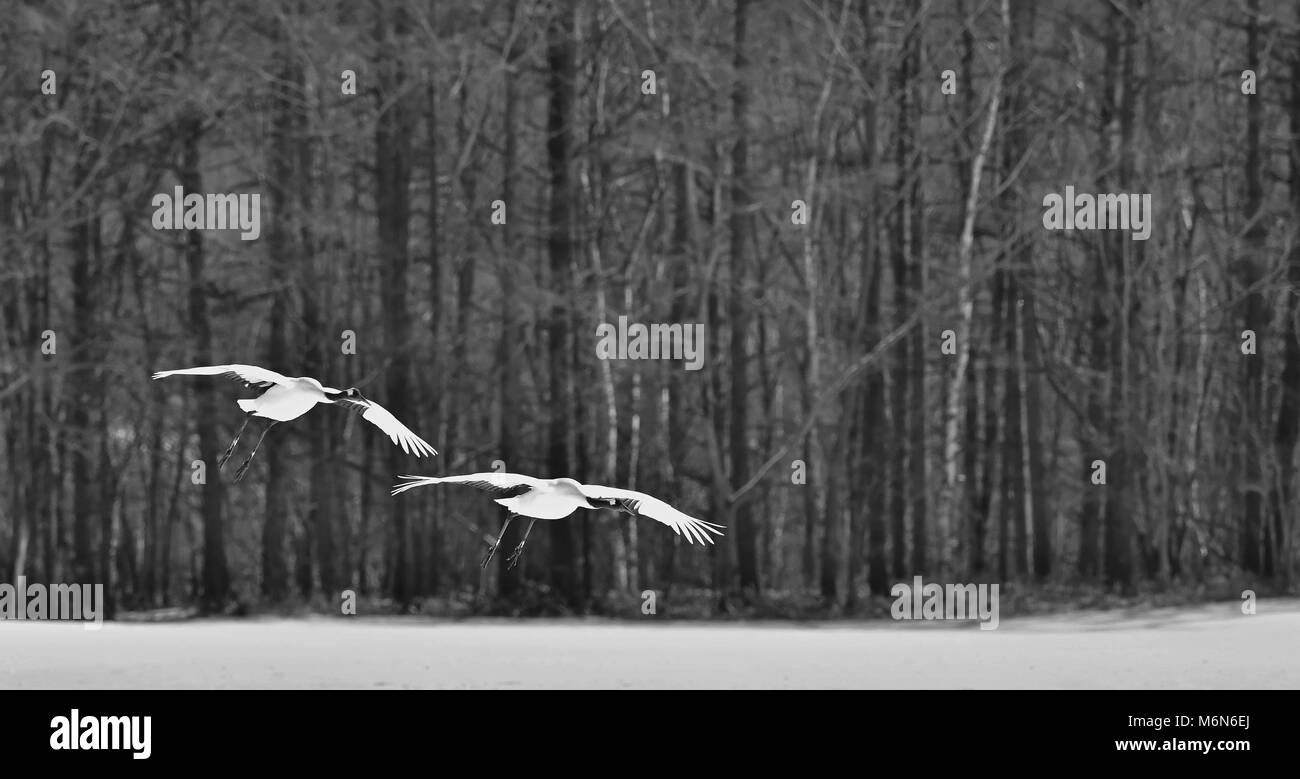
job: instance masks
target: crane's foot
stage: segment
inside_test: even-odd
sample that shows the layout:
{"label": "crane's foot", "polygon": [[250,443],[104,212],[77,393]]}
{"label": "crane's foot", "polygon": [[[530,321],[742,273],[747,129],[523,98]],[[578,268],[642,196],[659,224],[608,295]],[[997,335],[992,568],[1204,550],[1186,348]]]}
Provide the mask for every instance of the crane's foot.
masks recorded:
{"label": "crane's foot", "polygon": [[508,564],[508,568],[512,569],[516,567],[520,559],[526,543],[521,542],[511,553],[507,558]]}
{"label": "crane's foot", "polygon": [[235,482],[240,482],[246,473],[252,461],[252,456],[242,462],[235,474],[234,479]]}
{"label": "crane's foot", "polygon": [[485,569],[494,556],[499,544],[494,544],[489,549],[486,555],[482,560],[481,567]]}

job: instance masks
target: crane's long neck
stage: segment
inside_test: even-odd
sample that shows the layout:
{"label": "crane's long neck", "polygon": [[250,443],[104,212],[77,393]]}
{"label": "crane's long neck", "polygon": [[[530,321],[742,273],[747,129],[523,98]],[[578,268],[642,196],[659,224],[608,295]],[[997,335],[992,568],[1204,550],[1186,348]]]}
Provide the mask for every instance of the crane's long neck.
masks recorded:
{"label": "crane's long neck", "polygon": [[[322,392],[325,398],[325,402],[338,404],[348,398],[347,391],[324,389]],[[360,399],[358,396],[356,399]]]}

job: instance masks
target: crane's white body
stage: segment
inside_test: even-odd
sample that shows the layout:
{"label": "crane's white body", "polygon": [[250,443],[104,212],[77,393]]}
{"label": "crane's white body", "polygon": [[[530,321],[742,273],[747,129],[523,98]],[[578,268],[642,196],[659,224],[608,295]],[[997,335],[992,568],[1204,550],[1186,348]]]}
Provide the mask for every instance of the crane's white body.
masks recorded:
{"label": "crane's white body", "polygon": [[555,520],[567,517],[579,508],[591,508],[586,497],[571,479],[538,480],[538,486],[517,497],[496,499],[495,502],[509,509],[512,513],[536,519]]}
{"label": "crane's white body", "polygon": [[238,401],[240,408],[255,416],[282,422],[289,421],[300,417],[319,403],[331,402],[325,394],[326,389],[317,380],[307,377],[290,378],[289,383],[274,385],[259,397],[251,399],[242,399]]}

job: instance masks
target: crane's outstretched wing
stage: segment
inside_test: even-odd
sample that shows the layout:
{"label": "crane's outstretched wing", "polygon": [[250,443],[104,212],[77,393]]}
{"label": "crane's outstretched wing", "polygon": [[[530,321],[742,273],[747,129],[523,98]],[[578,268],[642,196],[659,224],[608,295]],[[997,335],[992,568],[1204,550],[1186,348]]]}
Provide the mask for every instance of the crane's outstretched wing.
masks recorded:
{"label": "crane's outstretched wing", "polygon": [[440,477],[407,475],[398,478],[409,480],[394,486],[392,494],[395,495],[417,486],[445,483],[463,484],[474,487],[487,493],[495,500],[519,496],[540,485],[540,480],[528,476],[504,472],[483,472],[478,473]]}
{"label": "crane's outstretched wing", "polygon": [[351,398],[343,397],[334,402],[347,405],[350,409],[362,411],[362,417],[377,427],[390,437],[393,443],[400,446],[407,453],[417,456],[436,455],[436,450],[399,421],[386,409],[377,403],[363,397]]}
{"label": "crane's outstretched wing", "polygon": [[225,376],[240,382],[247,386],[256,386],[264,388],[277,384],[289,384],[290,378],[273,371],[255,366],[239,364],[207,366],[177,370],[156,372],[151,377],[155,380],[174,375],[214,375]]}
{"label": "crane's outstretched wing", "polygon": [[721,536],[724,526],[712,523],[686,515],[661,500],[640,492],[594,485],[581,485],[581,491],[591,500],[606,503],[612,507],[619,507],[635,516],[645,516],[668,526],[692,544],[696,539],[702,543],[715,543],[710,533]]}

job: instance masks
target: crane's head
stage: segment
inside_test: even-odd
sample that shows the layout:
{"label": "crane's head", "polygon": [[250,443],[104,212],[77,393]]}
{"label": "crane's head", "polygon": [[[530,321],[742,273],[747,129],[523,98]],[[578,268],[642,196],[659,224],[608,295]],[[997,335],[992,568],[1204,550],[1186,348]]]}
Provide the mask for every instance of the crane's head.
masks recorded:
{"label": "crane's head", "polygon": [[337,390],[327,389],[326,393],[334,403],[344,400],[364,401],[367,400],[356,387],[343,390]]}

